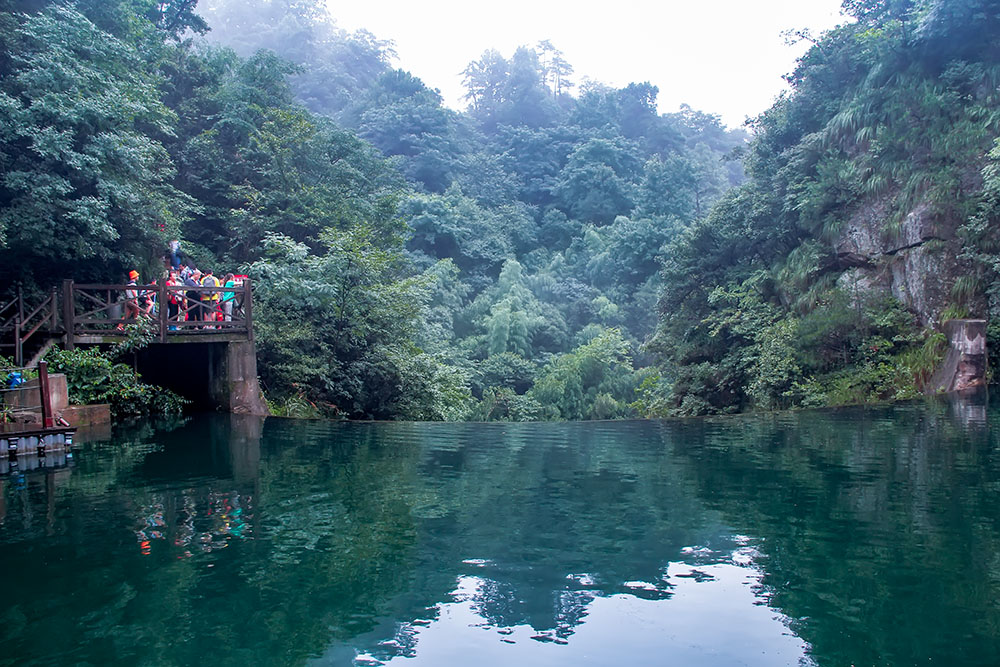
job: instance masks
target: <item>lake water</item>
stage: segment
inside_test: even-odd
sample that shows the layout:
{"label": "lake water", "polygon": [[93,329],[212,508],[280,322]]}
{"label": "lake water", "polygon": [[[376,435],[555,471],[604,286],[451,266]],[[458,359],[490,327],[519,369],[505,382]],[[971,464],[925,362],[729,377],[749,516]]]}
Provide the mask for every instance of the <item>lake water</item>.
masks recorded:
{"label": "lake water", "polygon": [[70,466],[0,477],[0,665],[518,665],[994,665],[1000,663],[1000,406],[972,400],[702,420],[534,424],[351,424],[212,416],[117,429],[112,436],[83,444]]}

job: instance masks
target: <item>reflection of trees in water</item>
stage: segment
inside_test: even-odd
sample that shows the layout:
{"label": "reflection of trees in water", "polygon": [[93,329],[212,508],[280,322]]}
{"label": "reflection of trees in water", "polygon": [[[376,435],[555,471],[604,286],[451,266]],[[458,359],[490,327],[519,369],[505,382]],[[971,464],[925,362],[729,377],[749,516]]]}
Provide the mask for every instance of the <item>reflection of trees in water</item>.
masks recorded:
{"label": "reflection of trees in water", "polygon": [[[35,538],[66,530],[70,527],[54,513],[58,503],[75,502],[96,502],[138,467],[148,454],[162,447],[155,439],[158,435],[180,427],[186,420],[176,417],[152,422],[138,422],[119,428],[100,439],[88,441],[83,438],[77,438],[78,449],[72,460],[72,468],[51,468],[41,467],[22,474],[14,474],[0,481],[0,543]],[[2,530],[7,522],[13,529],[8,531]],[[61,462],[67,463],[64,454]]]}
{"label": "reflection of trees in water", "polygon": [[[871,656],[893,653],[884,637],[894,615],[930,616],[904,609],[907,601],[886,597],[894,564],[927,580],[914,588],[982,610],[995,584],[968,591],[973,575],[954,583],[934,581],[934,566],[950,572],[958,563],[995,576],[995,534],[991,526],[957,526],[965,512],[979,517],[995,495],[985,470],[997,467],[987,439],[946,418],[945,409],[899,406],[885,410],[820,412],[703,421],[566,424],[355,424],[198,418],[170,432],[121,440],[123,448],[79,457],[85,474],[64,488],[50,537],[33,532],[31,550],[12,550],[12,564],[27,570],[58,561],[62,568],[39,586],[14,588],[17,611],[0,612],[0,638],[22,648],[36,643],[89,662],[142,660],[152,654],[160,664],[192,664],[209,655],[219,664],[258,663],[267,655],[293,665],[332,650],[358,648],[379,659],[415,654],[421,626],[433,622],[443,605],[462,601],[492,631],[529,626],[538,642],[571,640],[596,598],[619,595],[665,601],[682,585],[709,586],[717,564],[755,565],[764,571],[761,593],[794,618],[816,617],[796,625],[821,658],[837,663],[849,655],[835,635],[843,631],[869,647]],[[15,619],[55,613],[67,631],[43,644],[41,629]],[[149,535],[148,556],[139,556],[135,531],[157,531],[164,539]],[[231,534],[237,508],[250,533]],[[994,558],[990,568],[974,564],[970,551]],[[80,589],[89,593],[85,604],[71,595]],[[936,611],[950,612],[954,603],[938,603]],[[87,623],[69,621],[84,609]],[[965,553],[947,554],[956,543]]]}
{"label": "reflection of trees in water", "polygon": [[1000,615],[994,603],[1000,593],[1000,452],[995,435],[983,413],[968,406],[930,402],[876,408],[781,414],[747,418],[673,423],[667,438],[676,453],[687,458],[698,481],[698,495],[736,529],[761,538],[761,554],[754,559],[765,574],[763,584],[771,603],[792,618],[795,631],[812,645],[812,651],[821,663],[907,663],[936,656],[967,665],[991,661],[1000,649]]}
{"label": "reflection of trees in water", "polygon": [[[625,593],[660,599],[669,596],[670,585],[661,579],[666,563],[687,558],[681,550],[691,544],[722,541],[726,531],[701,507],[685,474],[662,447],[658,423],[640,422],[631,424],[465,425],[402,424],[380,425],[379,432],[387,443],[416,443],[421,473],[411,490],[412,510],[421,521],[412,586],[403,600],[388,601],[403,631],[440,603],[466,599],[485,625],[497,628],[528,626],[552,640],[570,636],[587,615],[587,606],[594,597]],[[356,639],[368,654],[383,659],[393,656],[395,641],[386,649],[384,635]],[[472,578],[478,583],[472,592],[456,589],[456,582]],[[727,557],[733,545],[720,545],[719,561]],[[640,590],[626,585],[634,581],[653,582]]]}
{"label": "reflection of trees in water", "polygon": [[[481,426],[310,424],[277,420],[265,426],[258,476],[231,486],[255,499],[253,537],[212,556],[213,576],[207,579],[205,555],[183,560],[160,560],[158,572],[106,603],[111,607],[126,594],[135,614],[118,619],[123,637],[182,633],[191,642],[163,650],[179,662],[195,658],[199,647],[217,641],[228,647],[225,661],[251,660],[253,655],[282,655],[297,663],[333,643],[370,643],[375,655],[406,655],[416,641],[414,622],[434,616],[438,604],[451,601],[461,577],[479,577],[472,604],[484,623],[499,628],[530,625],[542,640],[568,638],[585,617],[593,597],[623,593],[644,596],[665,595],[670,587],[660,579],[666,562],[683,559],[683,547],[715,540],[724,532],[699,506],[690,483],[660,446],[658,425],[639,422],[624,434],[620,427],[604,425]],[[216,421],[194,423],[139,466],[156,489],[136,488],[125,494],[135,518],[152,502],[178,506],[176,518],[189,516],[181,509],[190,503],[191,487],[175,488],[181,469],[211,470],[212,476],[196,493],[195,506],[201,508],[235,471],[232,461],[247,460],[245,439],[227,453],[217,442],[239,442],[240,435]],[[201,587],[221,580],[227,581],[224,606],[205,595]],[[152,544],[151,561],[172,552]],[[648,590],[627,584],[653,581]],[[240,645],[231,647],[233,634],[240,635]],[[178,532],[177,518],[166,521]]]}
{"label": "reflection of trees in water", "polygon": [[[101,664],[115,660],[140,663],[151,655],[173,654],[175,644],[199,636],[193,601],[204,595],[204,572],[213,565],[202,559],[196,563],[182,560],[190,549],[203,556],[251,530],[244,516],[254,489],[215,491],[222,476],[204,475],[204,467],[192,466],[185,476],[157,475],[154,483],[146,473],[152,459],[168,460],[179,444],[185,457],[195,451],[216,462],[215,470],[233,467],[217,456],[227,448],[224,439],[221,450],[212,440],[213,435],[238,433],[238,427],[227,425],[216,432],[188,426],[182,421],[160,430],[143,423],[117,429],[108,440],[84,444],[77,455],[78,467],[31,478],[30,506],[20,513],[16,531],[0,529],[4,565],[23,576],[11,581],[0,607],[0,638],[7,654],[25,662],[33,656],[64,655],[64,661]],[[37,511],[45,506],[55,506],[50,512]],[[56,485],[43,483],[58,478]]]}
{"label": "reflection of trees in water", "polygon": [[189,422],[188,418],[177,416],[154,420],[134,421],[114,429],[108,437],[80,443],[80,449],[75,458],[76,474],[67,477],[67,484],[63,487],[67,494],[80,492],[87,496],[98,497],[119,485],[122,480],[132,475],[150,453],[162,450],[164,435],[180,429]]}

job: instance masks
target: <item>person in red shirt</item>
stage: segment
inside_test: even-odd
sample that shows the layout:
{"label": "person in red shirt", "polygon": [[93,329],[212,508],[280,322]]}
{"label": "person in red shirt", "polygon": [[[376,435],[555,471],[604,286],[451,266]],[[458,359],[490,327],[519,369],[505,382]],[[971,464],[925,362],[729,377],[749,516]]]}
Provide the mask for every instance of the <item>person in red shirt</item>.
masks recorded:
{"label": "person in red shirt", "polygon": [[[166,304],[168,316],[169,330],[177,330],[176,324],[180,319],[180,308],[183,297],[179,289],[183,284],[180,280],[177,271],[170,271],[166,283],[167,289]],[[159,307],[163,307],[162,303]]]}

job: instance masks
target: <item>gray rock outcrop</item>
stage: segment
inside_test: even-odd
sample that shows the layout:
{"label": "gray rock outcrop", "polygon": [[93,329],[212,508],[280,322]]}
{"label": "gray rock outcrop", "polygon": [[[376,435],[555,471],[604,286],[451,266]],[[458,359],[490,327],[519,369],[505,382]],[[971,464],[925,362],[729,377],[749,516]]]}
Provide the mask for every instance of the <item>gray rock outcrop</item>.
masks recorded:
{"label": "gray rock outcrop", "polygon": [[922,325],[940,327],[941,314],[952,301],[952,288],[956,279],[967,272],[958,257],[962,247],[955,234],[960,221],[941,214],[929,203],[921,202],[902,220],[897,230],[887,230],[888,211],[885,202],[862,207],[850,218],[834,244],[839,264],[843,271],[837,284],[849,294],[893,296],[919,316]]}

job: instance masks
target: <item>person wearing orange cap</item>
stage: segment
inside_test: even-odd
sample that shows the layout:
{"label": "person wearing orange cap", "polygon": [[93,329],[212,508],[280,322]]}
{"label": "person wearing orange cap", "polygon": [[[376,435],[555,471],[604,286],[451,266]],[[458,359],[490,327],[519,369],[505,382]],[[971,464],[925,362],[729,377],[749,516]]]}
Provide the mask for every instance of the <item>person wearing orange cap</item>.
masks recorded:
{"label": "person wearing orange cap", "polygon": [[[130,280],[127,284],[131,288],[127,288],[125,292],[126,299],[125,304],[125,320],[134,320],[138,318],[139,314],[138,298],[137,281],[139,277],[139,273],[135,270],[131,270],[128,275]],[[119,324],[117,329],[123,329],[123,325]]]}

